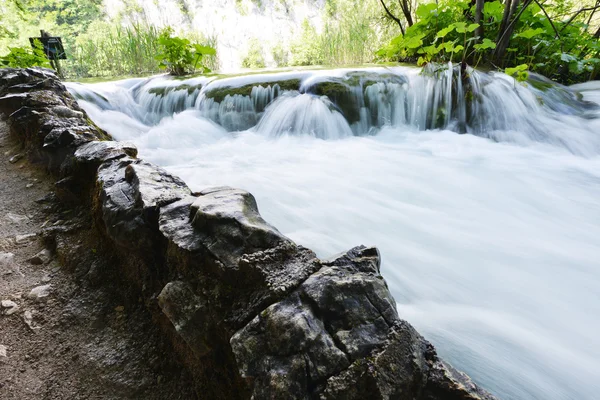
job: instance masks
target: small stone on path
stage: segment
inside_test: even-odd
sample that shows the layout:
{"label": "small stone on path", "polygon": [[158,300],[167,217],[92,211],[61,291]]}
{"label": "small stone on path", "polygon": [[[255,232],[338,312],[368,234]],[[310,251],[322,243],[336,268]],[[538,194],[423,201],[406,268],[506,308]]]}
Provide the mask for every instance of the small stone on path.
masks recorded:
{"label": "small stone on path", "polygon": [[17,214],[10,212],[9,211],[6,215],[6,219],[14,223],[18,223],[23,222],[28,220],[28,217],[23,215]]}
{"label": "small stone on path", "polygon": [[28,295],[27,297],[31,299],[40,300],[44,298],[49,296],[51,287],[51,285],[47,284],[49,285],[44,285],[38,286],[32,289]]}
{"label": "small stone on path", "polygon": [[27,310],[28,311],[25,311],[23,315],[23,319],[27,326],[33,330],[38,328],[33,326],[33,316],[31,311]]}
{"label": "small stone on path", "polygon": [[16,244],[22,244],[27,242],[37,235],[34,233],[31,234],[17,235],[15,238]]}
{"label": "small stone on path", "polygon": [[19,308],[18,304],[13,301],[9,300],[2,300],[1,302],[2,312],[6,315],[11,315],[16,312]]}
{"label": "small stone on path", "polygon": [[9,162],[12,164],[16,163],[23,158],[24,155],[21,153],[20,153],[13,156],[9,159]]}
{"label": "small stone on path", "polygon": [[44,249],[28,260],[31,264],[36,265],[42,265],[48,263],[51,259],[52,255],[49,249]]}

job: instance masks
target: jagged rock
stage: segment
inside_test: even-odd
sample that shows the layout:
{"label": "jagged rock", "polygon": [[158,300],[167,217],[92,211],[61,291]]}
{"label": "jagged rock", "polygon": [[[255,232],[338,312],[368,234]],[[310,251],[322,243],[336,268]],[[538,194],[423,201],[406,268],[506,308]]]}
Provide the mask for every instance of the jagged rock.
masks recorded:
{"label": "jagged rock", "polygon": [[210,336],[211,324],[209,321],[208,305],[206,299],[195,294],[190,286],[186,283],[179,281],[175,281],[167,284],[158,296],[159,305],[162,311],[172,323],[176,331],[186,342],[195,353],[199,356],[206,354],[211,349],[210,342]]}
{"label": "jagged rock", "polygon": [[[311,274],[319,268],[315,254],[310,250],[297,246],[263,221],[255,208],[248,208],[242,197],[246,192],[220,188],[202,192],[198,198],[191,196],[161,208],[159,220],[159,229],[175,248],[174,252],[179,255],[178,264],[184,264],[182,255],[186,255],[189,265],[182,265],[181,269],[189,269],[201,272],[215,280],[216,289],[221,293],[215,308],[219,309],[220,317],[233,329],[239,329],[265,307],[293,290]],[[209,215],[199,229],[191,222],[202,212]],[[265,250],[256,249],[267,245],[259,241],[266,230],[267,240],[272,240],[270,247]],[[239,246],[230,253],[238,258],[225,254],[226,246]],[[259,240],[254,240],[254,229]],[[219,196],[210,196],[218,192]],[[229,258],[222,258],[223,254]]]}
{"label": "jagged rock", "polygon": [[116,243],[122,246],[146,247],[153,248],[158,231],[157,227],[158,213],[160,208],[190,195],[192,193],[183,181],[167,173],[164,169],[140,160],[136,160],[126,157],[103,164],[98,171],[98,181],[101,186],[100,201],[102,205],[102,217],[109,235]]}
{"label": "jagged rock", "polygon": [[44,249],[28,260],[31,264],[36,265],[42,265],[47,263],[51,260],[52,256],[52,254],[50,250],[46,249]]}
{"label": "jagged rock", "polygon": [[473,386],[461,385],[465,381],[448,374],[441,374],[436,370],[451,371],[439,362],[432,346],[426,341],[407,323],[399,319],[395,307],[395,303],[379,271],[380,258],[377,249],[360,246],[330,261],[323,262],[320,270],[313,274],[290,295],[283,300],[268,307],[232,337],[231,344],[242,376],[251,382],[254,398],[275,398],[308,399],[317,396],[323,399],[425,399],[429,400],[462,399],[493,399],[488,394]]}
{"label": "jagged rock", "polygon": [[7,351],[7,347],[4,345],[0,345],[0,362],[5,362],[8,360]]}
{"label": "jagged rock", "polygon": [[36,236],[35,232],[30,234],[17,235],[15,238],[16,245],[17,244],[23,244],[28,242]]}
{"label": "jagged rock", "polygon": [[[254,395],[258,398],[278,398],[289,392],[289,398],[307,399],[316,386],[331,376],[347,368],[353,360],[366,355],[385,340],[393,323],[398,320],[394,302],[383,279],[378,273],[379,257],[376,249],[355,248],[331,264],[326,264],[303,283],[287,298],[270,306],[232,337],[231,344],[239,366],[241,376],[254,379]],[[361,260],[357,264],[348,263],[353,257]]]}
{"label": "jagged rock", "polygon": [[49,296],[51,288],[51,285],[47,284],[48,285],[43,285],[33,288],[27,296],[29,299],[40,300],[44,299],[44,298]]}
{"label": "jagged rock", "polygon": [[203,242],[206,248],[225,265],[235,269],[240,257],[244,254],[248,254],[274,247],[283,242],[292,242],[275,228],[263,220],[259,213],[255,198],[249,193],[243,190],[226,187],[220,187],[204,190],[191,206],[191,223],[200,235],[204,235]]}
{"label": "jagged rock", "polygon": [[16,163],[21,160],[24,156],[22,153],[20,153],[13,156],[9,159],[9,162],[12,164]]}
{"label": "jagged rock", "polygon": [[2,300],[0,304],[3,310],[2,310],[5,315],[11,315],[16,312],[19,308],[18,304],[13,301],[9,300]]}
{"label": "jagged rock", "polygon": [[6,215],[6,219],[13,223],[17,224],[28,220],[28,217],[24,215],[17,214],[10,212],[9,211]]}
{"label": "jagged rock", "polygon": [[32,330],[35,330],[40,328],[36,326],[33,321],[33,315],[31,311],[30,310],[26,310],[23,314],[23,320],[28,327]]}
{"label": "jagged rock", "polygon": [[128,156],[134,159],[137,155],[137,149],[134,144],[126,142],[106,141],[93,141],[79,147],[74,154],[75,161],[79,164],[90,164],[97,167],[103,162]]}

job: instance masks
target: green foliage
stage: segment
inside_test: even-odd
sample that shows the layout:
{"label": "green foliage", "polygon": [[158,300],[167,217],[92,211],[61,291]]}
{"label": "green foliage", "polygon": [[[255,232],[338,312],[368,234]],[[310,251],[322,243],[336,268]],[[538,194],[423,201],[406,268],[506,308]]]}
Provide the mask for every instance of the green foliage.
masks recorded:
{"label": "green foliage", "polygon": [[38,66],[43,67],[50,67],[50,64],[43,50],[42,44],[36,40],[34,48],[28,47],[13,47],[9,49],[10,51],[7,55],[0,57],[0,64],[2,67],[15,68],[26,68]]}
{"label": "green foliage", "polygon": [[397,34],[398,30],[397,25],[389,25],[382,19],[378,9],[374,7],[372,1],[348,0],[326,0],[325,5],[324,16],[321,29],[311,24],[309,20],[303,21],[301,34],[290,45],[290,65],[337,65],[360,64],[374,61],[373,49],[383,45],[385,38]]}
{"label": "green foliage", "polygon": [[529,73],[528,72],[529,66],[526,64],[522,64],[512,68],[506,68],[504,72],[508,75],[514,77],[517,81],[522,82],[526,81],[529,77]]}
{"label": "green foliage", "polygon": [[194,72],[198,68],[203,73],[211,72],[210,69],[201,63],[204,56],[212,56],[216,55],[216,51],[213,47],[205,46],[200,44],[192,43],[188,39],[172,36],[173,32],[172,28],[168,27],[163,29],[158,38],[159,52],[155,57],[161,68],[166,69],[173,75],[179,76]]}
{"label": "green foliage", "polygon": [[248,52],[241,62],[242,67],[247,68],[263,68],[266,66],[263,55],[263,49],[260,42],[256,39],[252,38],[249,42],[249,46]]}
{"label": "green foliage", "polygon": [[[564,83],[570,83],[594,78],[600,70],[600,43],[589,31],[587,22],[591,16],[585,13],[575,14],[581,5],[563,0],[553,2],[544,2],[544,11],[535,3],[531,3],[521,14],[515,25],[506,54],[501,63],[507,67],[506,72],[520,80],[525,80],[529,71],[537,72]],[[377,53],[380,59],[413,62],[423,65],[430,62],[462,61],[477,65],[481,63],[494,67],[492,61],[504,10],[504,4],[500,1],[485,2],[482,21],[483,37],[476,37],[478,25],[474,23],[475,2],[456,0],[441,0],[420,5],[415,11],[416,23],[407,29],[405,35],[396,36],[388,45],[381,48]]]}

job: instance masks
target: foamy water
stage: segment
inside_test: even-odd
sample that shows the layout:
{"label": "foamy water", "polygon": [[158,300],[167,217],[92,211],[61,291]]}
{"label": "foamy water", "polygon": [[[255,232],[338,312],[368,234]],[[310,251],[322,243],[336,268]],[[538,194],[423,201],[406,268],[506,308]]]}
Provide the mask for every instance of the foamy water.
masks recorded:
{"label": "foamy water", "polygon": [[[561,115],[542,109],[534,123],[527,110],[505,105],[504,109],[513,111],[510,129],[495,129],[482,135],[500,142],[472,135],[459,135],[449,130],[425,130],[404,120],[362,136],[352,136],[350,127],[340,122],[340,114],[304,94],[280,99],[263,113],[257,128],[232,133],[207,118],[201,109],[192,108],[150,123],[124,106],[136,107],[125,96],[132,84],[122,83],[92,87],[110,100],[125,95],[108,110],[81,100],[92,119],[120,140],[132,140],[139,148],[141,157],[160,165],[184,179],[193,190],[225,185],[246,189],[256,196],[262,216],[293,240],[327,257],[359,244],[376,245],[383,255],[382,271],[397,302],[399,313],[436,346],[440,355],[470,375],[478,383],[503,399],[596,399],[600,390],[600,150],[600,125],[595,115]],[[585,87],[587,100],[597,100],[600,89]],[[503,87],[493,92],[500,101],[507,98]],[[542,140],[537,133],[553,130]],[[289,118],[285,127],[276,125]],[[322,139],[328,130],[332,136]]]}

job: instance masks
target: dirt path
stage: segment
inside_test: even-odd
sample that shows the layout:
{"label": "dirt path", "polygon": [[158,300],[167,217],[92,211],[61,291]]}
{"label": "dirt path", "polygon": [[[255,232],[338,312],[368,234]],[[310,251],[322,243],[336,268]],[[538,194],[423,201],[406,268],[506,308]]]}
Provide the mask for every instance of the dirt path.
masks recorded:
{"label": "dirt path", "polygon": [[[62,210],[57,213],[57,206],[35,201],[48,195],[53,188],[52,180],[39,168],[31,165],[24,159],[13,163],[8,161],[19,152],[19,147],[8,136],[6,124],[0,120],[0,298],[3,302],[0,308],[0,400],[23,399],[195,399],[188,375],[173,361],[168,348],[162,341],[143,306],[126,309],[119,293],[106,285],[90,285],[85,275],[66,270],[55,260],[30,260],[44,248],[40,236],[43,226],[59,225],[82,210]],[[35,288],[42,293],[38,298],[29,294]],[[75,251],[93,251],[81,247]]]}

